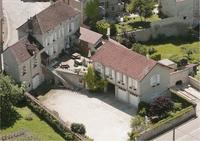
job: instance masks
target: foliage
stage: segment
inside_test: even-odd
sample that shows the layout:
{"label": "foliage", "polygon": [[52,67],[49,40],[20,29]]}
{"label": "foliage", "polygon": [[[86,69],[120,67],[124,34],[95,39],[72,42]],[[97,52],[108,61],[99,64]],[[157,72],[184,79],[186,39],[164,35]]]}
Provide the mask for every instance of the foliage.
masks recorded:
{"label": "foliage", "polygon": [[173,108],[175,111],[180,111],[182,108],[182,103],[175,102]]}
{"label": "foliage", "polygon": [[141,101],[138,105],[138,109],[137,113],[141,116],[143,116],[141,117],[147,116],[148,111],[147,111],[149,108],[149,104],[143,101]]}
{"label": "foliage", "polygon": [[[8,128],[1,130],[1,135],[7,135],[14,132],[19,132],[17,131],[23,130],[27,131],[27,132],[30,136],[25,137],[22,139],[19,137],[13,140],[27,140],[25,141],[34,140],[27,137],[33,136],[34,137],[32,138],[37,137],[37,140],[42,141],[54,140],[55,141],[64,141],[64,139],[56,133],[54,129],[49,126],[43,119],[41,119],[27,107],[14,107],[15,111],[22,117],[16,121],[14,125]],[[29,120],[29,121],[25,119],[27,116],[27,115],[31,115],[32,119],[33,120]]]}
{"label": "foliage", "polygon": [[0,120],[1,126],[6,126],[6,124],[10,124],[9,123],[12,118],[12,113],[14,109],[13,110],[13,105],[17,105],[23,98],[24,88],[24,86],[20,86],[16,85],[14,81],[8,76],[4,76],[3,74],[0,74],[0,98],[1,100],[0,105],[1,105],[0,109],[0,113],[1,117]]}
{"label": "foliage", "polygon": [[72,132],[67,128],[65,127],[67,126],[62,124],[64,123],[61,123],[53,116],[37,103],[36,103],[32,100],[28,98],[27,97],[27,101],[28,105],[31,109],[32,110],[43,119],[49,123],[49,125],[51,125],[54,129],[55,130],[66,140],[68,141],[72,141],[76,140],[76,138]]}
{"label": "foliage", "polygon": [[144,45],[143,47],[143,45],[139,43],[134,43],[136,44],[133,44],[132,50],[140,54],[145,55],[147,54],[147,49],[146,49]]}
{"label": "foliage", "polygon": [[107,29],[110,28],[110,24],[104,20],[99,20],[101,21],[97,21],[96,24],[96,28],[99,33],[103,34],[104,37],[106,37],[107,33]]}
{"label": "foliage", "polygon": [[85,13],[89,19],[94,21],[95,23],[98,19],[99,15],[99,0],[89,0],[91,1],[87,1],[85,9]]}
{"label": "foliage", "polygon": [[161,60],[161,54],[159,53],[155,53],[150,56],[151,58],[152,59],[157,61]]}
{"label": "foliage", "polygon": [[171,93],[171,98],[172,98],[174,102],[179,103],[183,104],[182,105],[182,108],[184,108],[188,107],[192,105],[192,103],[184,97],[180,95],[175,93]]}
{"label": "foliage", "polygon": [[106,87],[107,83],[105,80],[101,79],[101,77],[97,75],[92,65],[89,65],[87,71],[88,72],[84,75],[84,79],[86,83],[89,90],[92,91],[96,91],[100,90],[100,91],[104,89]]}
{"label": "foliage", "polygon": [[131,0],[133,1],[129,4],[128,9],[128,11],[131,12],[138,13],[141,18],[141,21],[143,16],[145,19],[152,16],[153,14],[154,4],[155,6],[154,0]]}
{"label": "foliage", "polygon": [[142,124],[144,123],[144,118],[138,115],[134,117],[133,117],[131,121],[131,126],[132,128],[136,128]]}
{"label": "foliage", "polygon": [[157,50],[153,47],[149,47],[148,50],[148,54],[151,55],[157,52]]}
{"label": "foliage", "polygon": [[149,113],[150,116],[153,117],[155,116],[161,119],[165,117],[166,117],[167,113],[171,110],[172,110],[173,106],[173,104],[172,100],[168,97],[164,96],[159,96],[161,97],[158,97],[150,104]]}
{"label": "foliage", "polygon": [[85,135],[86,131],[85,126],[82,124],[76,123],[72,123],[70,128],[71,128],[72,131],[79,134],[84,135]]}

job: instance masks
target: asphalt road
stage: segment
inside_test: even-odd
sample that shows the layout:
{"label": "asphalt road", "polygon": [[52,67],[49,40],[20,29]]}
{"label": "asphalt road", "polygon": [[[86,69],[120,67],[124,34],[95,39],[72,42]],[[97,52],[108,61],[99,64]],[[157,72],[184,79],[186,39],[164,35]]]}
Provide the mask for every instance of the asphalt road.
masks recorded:
{"label": "asphalt road", "polygon": [[[181,125],[175,129],[175,141],[200,141],[200,92],[196,91],[195,92],[196,100],[195,98],[194,102],[197,103],[197,116],[199,116],[195,119],[193,119]],[[173,141],[173,131],[170,131],[160,136],[153,140],[156,141]],[[196,94],[198,93],[199,95]],[[192,94],[192,91],[191,92]]]}
{"label": "asphalt road", "polygon": [[51,4],[48,2],[24,2],[20,0],[3,0],[3,8],[7,23],[8,31],[8,35],[7,39],[4,43],[5,47],[4,49],[18,41],[18,36],[16,28],[17,28],[25,22],[26,22],[28,18],[38,13],[49,6]]}

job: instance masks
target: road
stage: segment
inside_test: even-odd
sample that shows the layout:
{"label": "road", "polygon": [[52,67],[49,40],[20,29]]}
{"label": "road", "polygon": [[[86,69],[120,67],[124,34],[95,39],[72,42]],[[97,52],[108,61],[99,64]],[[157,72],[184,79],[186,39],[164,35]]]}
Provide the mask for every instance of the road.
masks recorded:
{"label": "road", "polygon": [[48,2],[24,2],[20,0],[3,0],[3,6],[4,14],[6,18],[7,25],[8,31],[7,39],[4,43],[4,49],[18,41],[18,36],[16,28],[17,28],[25,22],[26,22],[28,18],[38,13],[49,6],[51,4]]}
{"label": "road", "polygon": [[[190,93],[195,93],[195,95],[193,95],[196,98],[192,100],[196,103],[197,103],[197,116],[199,116],[195,119],[193,119],[181,125],[175,129],[175,141],[200,141],[200,92],[199,92],[194,89],[190,88]],[[173,131],[170,131],[154,139],[154,141],[172,141],[173,139]],[[190,94],[189,94],[188,92],[189,97],[193,96]],[[188,89],[185,89],[185,91],[188,91]]]}

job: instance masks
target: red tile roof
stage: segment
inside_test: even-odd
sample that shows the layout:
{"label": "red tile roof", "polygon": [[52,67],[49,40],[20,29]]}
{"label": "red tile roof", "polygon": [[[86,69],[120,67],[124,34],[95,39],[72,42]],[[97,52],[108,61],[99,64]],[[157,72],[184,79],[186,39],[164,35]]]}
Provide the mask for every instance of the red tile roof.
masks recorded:
{"label": "red tile roof", "polygon": [[141,80],[150,72],[157,63],[157,62],[151,59],[146,58],[146,57],[128,49],[122,45],[113,40],[109,40],[103,45],[102,46],[91,58],[94,62],[97,62],[102,64],[113,69],[129,76],[135,79],[140,81]]}
{"label": "red tile roof", "polygon": [[100,34],[91,30],[81,27],[80,28],[80,34],[81,34],[79,38],[79,39],[92,44],[96,44],[102,37],[102,34]]}
{"label": "red tile roof", "polygon": [[[45,33],[68,19],[75,16],[79,14],[80,13],[73,8],[67,4],[67,2],[62,1],[64,0],[60,0],[51,5],[47,8],[42,11],[34,16],[31,20],[32,24],[33,30],[34,33],[41,34]],[[27,30],[28,25],[28,21],[25,23],[17,29],[25,30],[23,31]]]}
{"label": "red tile roof", "polygon": [[35,54],[36,54],[43,48],[33,37],[29,36],[26,36],[20,40],[16,43],[6,49],[5,51],[10,50],[12,54],[16,60],[19,64],[24,62],[30,58]]}

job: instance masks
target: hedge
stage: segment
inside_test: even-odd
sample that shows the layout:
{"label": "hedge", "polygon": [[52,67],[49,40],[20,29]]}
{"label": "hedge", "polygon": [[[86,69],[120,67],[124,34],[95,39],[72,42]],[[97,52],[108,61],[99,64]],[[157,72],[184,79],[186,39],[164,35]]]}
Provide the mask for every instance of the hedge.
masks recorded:
{"label": "hedge", "polygon": [[47,110],[31,98],[32,97],[34,96],[29,96],[29,94],[25,94],[27,98],[27,103],[29,108],[34,112],[41,118],[45,120],[51,127],[52,125],[52,128],[56,130],[56,132],[60,134],[66,141],[77,141],[81,140],[79,136],[78,136],[69,129],[65,124],[60,121],[58,121],[58,119],[54,116],[48,112],[47,111]]}

